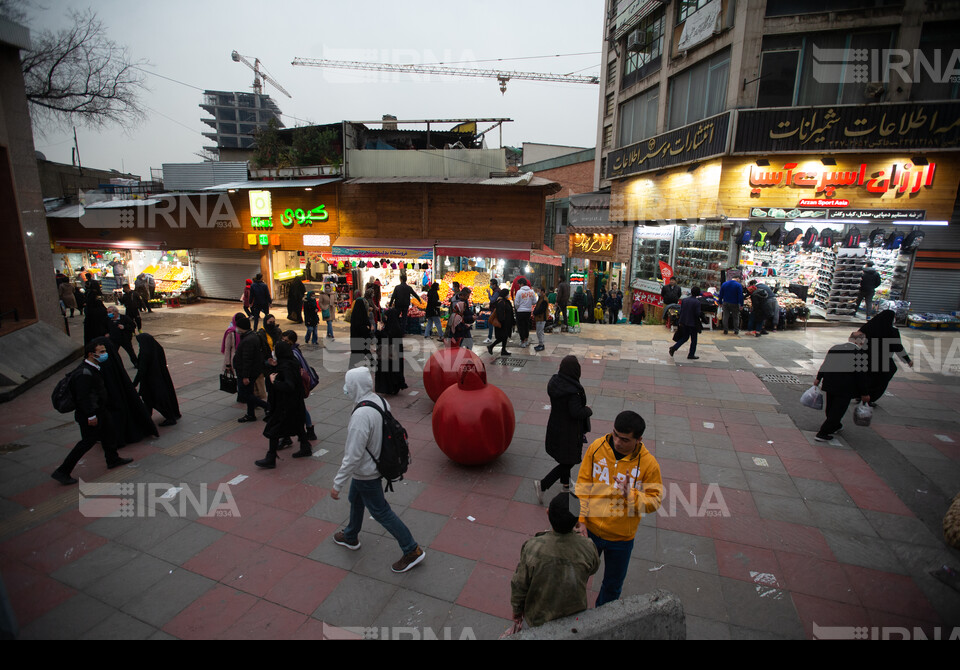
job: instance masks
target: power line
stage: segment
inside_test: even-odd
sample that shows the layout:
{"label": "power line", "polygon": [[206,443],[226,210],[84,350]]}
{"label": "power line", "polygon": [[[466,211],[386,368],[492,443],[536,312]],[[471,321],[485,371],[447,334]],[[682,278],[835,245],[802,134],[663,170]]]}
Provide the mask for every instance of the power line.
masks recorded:
{"label": "power line", "polygon": [[584,53],[560,54],[507,58],[485,59],[478,59],[459,61],[444,61],[433,63],[424,63],[421,65],[444,65],[474,63],[495,62],[500,62],[522,60],[527,60],[574,56],[597,55],[602,52],[582,52]]}
{"label": "power line", "polygon": [[177,80],[143,68],[142,67],[134,66],[135,67],[143,72],[172,82],[177,83],[202,92],[206,90],[202,88]]}

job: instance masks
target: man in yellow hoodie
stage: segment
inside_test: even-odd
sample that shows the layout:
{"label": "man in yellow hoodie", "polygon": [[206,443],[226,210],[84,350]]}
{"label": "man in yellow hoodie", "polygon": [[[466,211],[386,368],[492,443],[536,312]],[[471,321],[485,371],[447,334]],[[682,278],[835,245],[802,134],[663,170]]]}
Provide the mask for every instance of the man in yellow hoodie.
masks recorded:
{"label": "man in yellow hoodie", "polygon": [[643,418],[634,411],[623,411],[616,417],[612,433],[596,440],[587,449],[581,464],[575,490],[581,504],[578,532],[593,541],[604,562],[604,573],[596,607],[619,598],[633,548],[634,540],[642,515],[655,512],[662,504],[663,488],[660,468],[655,458],[644,446],[641,440],[646,427]]}

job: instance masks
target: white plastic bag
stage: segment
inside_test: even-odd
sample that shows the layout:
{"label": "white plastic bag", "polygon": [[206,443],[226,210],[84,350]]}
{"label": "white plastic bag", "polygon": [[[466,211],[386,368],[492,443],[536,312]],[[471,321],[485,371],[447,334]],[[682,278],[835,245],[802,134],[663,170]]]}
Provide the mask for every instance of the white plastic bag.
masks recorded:
{"label": "white plastic bag", "polygon": [[854,412],[854,423],[859,426],[869,426],[871,422],[873,411],[868,403],[859,403]]}
{"label": "white plastic bag", "polygon": [[823,410],[823,397],[822,393],[818,387],[814,385],[804,392],[800,401],[802,405],[817,410]]}

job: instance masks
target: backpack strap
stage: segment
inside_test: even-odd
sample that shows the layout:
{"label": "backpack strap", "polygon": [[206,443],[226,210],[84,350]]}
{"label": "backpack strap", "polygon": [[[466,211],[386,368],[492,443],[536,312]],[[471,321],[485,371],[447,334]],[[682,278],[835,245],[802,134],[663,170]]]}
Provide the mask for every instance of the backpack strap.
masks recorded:
{"label": "backpack strap", "polygon": [[[371,401],[362,401],[357,404],[351,414],[361,407],[369,407],[375,409],[381,416],[384,427],[386,423],[386,419],[385,408],[381,409],[377,404]],[[379,461],[372,453],[366,445],[365,449],[376,465],[379,473]],[[383,439],[381,434],[381,441]]]}

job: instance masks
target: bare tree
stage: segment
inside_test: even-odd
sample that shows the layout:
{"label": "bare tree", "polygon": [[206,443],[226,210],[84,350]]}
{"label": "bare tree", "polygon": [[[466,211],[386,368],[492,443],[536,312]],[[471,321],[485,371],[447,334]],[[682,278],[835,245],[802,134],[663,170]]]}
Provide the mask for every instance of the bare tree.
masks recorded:
{"label": "bare tree", "polygon": [[70,10],[73,27],[56,32],[44,30],[33,37],[33,49],[23,55],[22,61],[27,97],[36,128],[40,130],[77,124],[91,128],[100,128],[116,125],[126,128],[133,128],[145,117],[139,96],[146,88],[144,83],[145,75],[140,68],[148,63],[144,60],[131,62],[127,48],[109,39],[96,13],[89,9],[81,12]]}

